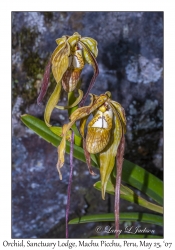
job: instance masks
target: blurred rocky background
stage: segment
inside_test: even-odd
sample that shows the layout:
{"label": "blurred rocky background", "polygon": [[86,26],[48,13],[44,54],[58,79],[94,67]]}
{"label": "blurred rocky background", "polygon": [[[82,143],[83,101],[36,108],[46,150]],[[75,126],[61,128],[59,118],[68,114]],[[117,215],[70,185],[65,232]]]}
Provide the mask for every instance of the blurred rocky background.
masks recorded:
{"label": "blurred rocky background", "polygon": [[[13,159],[12,170],[12,238],[65,238],[65,212],[66,196],[69,173],[69,156],[66,157],[66,163],[63,169],[63,181],[60,181],[56,168],[57,156],[57,150],[50,144],[41,139],[21,123],[20,118],[22,114],[27,113],[43,119],[44,107],[54,86],[53,75],[50,79],[51,85],[41,107],[36,105],[36,101],[40,88],[45,67],[51,54],[56,47],[55,40],[63,35],[71,35],[77,31],[83,36],[88,36],[97,40],[99,52],[97,59],[100,72],[92,92],[96,94],[101,94],[108,90],[112,93],[112,98],[118,102],[125,108],[127,119],[127,126],[125,158],[143,167],[158,177],[163,178],[163,69],[163,12],[12,12],[12,155]],[[99,179],[99,175],[95,178],[89,175],[86,164],[74,159],[74,173],[71,200],[70,219],[86,214],[105,213],[113,211],[113,197],[107,195],[105,201],[101,200],[101,193],[93,188],[93,184]],[[90,223],[86,225],[70,226],[70,238],[85,238],[96,235],[95,228],[96,224]],[[93,73],[92,67],[87,65],[82,72],[82,88],[86,90]],[[61,125],[68,121],[67,113],[56,110],[52,116],[52,121]],[[121,211],[141,211],[141,207],[122,200],[121,205]],[[157,230],[155,234],[162,233],[160,228],[153,225],[148,225],[149,229]],[[60,105],[66,104],[66,96],[63,91]]]}

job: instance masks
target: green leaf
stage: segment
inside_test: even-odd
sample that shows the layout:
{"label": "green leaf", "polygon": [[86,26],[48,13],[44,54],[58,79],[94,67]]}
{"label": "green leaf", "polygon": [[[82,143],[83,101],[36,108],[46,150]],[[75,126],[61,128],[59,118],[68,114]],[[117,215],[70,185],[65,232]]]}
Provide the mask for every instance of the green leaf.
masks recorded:
{"label": "green leaf", "polygon": [[[119,237],[119,239],[136,239],[149,238],[156,239],[163,238],[163,236],[155,235],[139,234],[120,234]],[[116,238],[115,235],[104,235],[106,236],[102,235],[104,236],[99,236],[89,237],[92,239],[114,239]]]}
{"label": "green leaf", "polygon": [[[144,169],[133,163],[128,161],[129,160],[124,160],[122,175],[122,181],[123,181],[132,186],[136,188],[150,197],[156,201],[161,205],[163,205],[163,182],[155,176],[150,173]],[[50,131],[50,129],[46,126],[44,122],[37,118],[26,114],[21,117],[21,119],[25,125],[31,129],[45,140],[49,142],[53,145],[57,147],[60,144],[61,138]],[[74,146],[74,157],[84,162],[85,162],[84,152],[82,148],[75,145]],[[98,167],[98,160],[96,155],[91,155],[92,161],[92,165],[96,167]],[[67,142],[66,151],[66,153],[69,153],[70,149],[70,144],[71,143]],[[114,171],[114,175],[115,177],[115,173]]]}
{"label": "green leaf", "polygon": [[[143,198],[137,195],[134,191],[127,187],[121,184],[120,191],[120,196],[121,198],[126,200],[137,204],[151,210],[162,214],[163,212],[163,207],[157,205],[150,202],[149,202]],[[112,185],[111,181],[108,181],[106,189],[106,192],[114,195],[115,194],[115,190],[113,184]],[[95,183],[94,186],[97,190],[101,190],[101,181],[99,181]]]}
{"label": "green leaf", "polygon": [[[139,221],[145,223],[155,224],[156,225],[163,226],[163,218],[162,216],[153,214],[136,212],[127,212],[125,213],[120,213],[120,222],[127,221]],[[115,221],[115,215],[112,213],[109,213],[105,214],[97,214],[82,216],[83,217],[73,219],[69,221],[69,224],[78,224],[82,223],[99,222],[104,222]]]}
{"label": "green leaf", "polygon": [[141,191],[141,192],[146,194],[157,202],[161,205],[163,205],[163,182],[158,178],[144,169],[133,163],[127,160],[124,160],[123,166],[122,177],[122,181],[124,181],[128,184],[136,188]]}
{"label": "green leaf", "polygon": [[[50,143],[54,146],[56,147],[59,145],[62,138],[52,132],[46,125],[43,121],[35,117],[30,115],[25,114],[21,116],[21,119],[23,123],[37,134],[45,140]],[[84,162],[86,162],[84,155],[84,152],[82,148],[77,146],[78,145],[74,145],[74,157]],[[67,140],[66,143],[66,153],[70,153],[70,144]],[[97,167],[96,163],[92,160],[92,165]]]}

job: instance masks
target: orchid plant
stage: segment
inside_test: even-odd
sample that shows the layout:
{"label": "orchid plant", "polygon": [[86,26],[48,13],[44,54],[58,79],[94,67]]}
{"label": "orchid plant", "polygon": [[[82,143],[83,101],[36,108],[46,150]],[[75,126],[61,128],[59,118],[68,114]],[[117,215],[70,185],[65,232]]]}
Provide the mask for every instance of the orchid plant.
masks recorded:
{"label": "orchid plant", "polygon": [[[99,154],[101,179],[102,185],[102,199],[105,199],[105,191],[108,180],[115,164],[115,159],[118,149],[124,148],[124,134],[126,131],[126,120],[124,110],[119,103],[111,100],[111,93],[107,92],[99,96],[91,94],[91,103],[87,106],[82,107],[86,99],[88,94],[91,89],[98,74],[98,66],[95,58],[98,54],[97,43],[93,38],[86,37],[82,38],[76,31],[72,36],[64,36],[56,40],[57,46],[51,57],[46,69],[40,94],[37,101],[40,102],[47,91],[49,75],[50,74],[49,69],[52,64],[52,72],[57,84],[46,106],[44,117],[45,122],[48,127],[52,127],[50,123],[51,114],[54,108],[61,109],[69,109],[75,107],[80,103],[80,108],[77,109],[71,114],[69,123],[64,125],[61,134],[62,140],[58,148],[58,160],[57,167],[59,174],[61,180],[62,176],[60,169],[64,163],[64,156],[66,143],[66,139],[70,134],[70,130],[77,120],[80,120],[80,126],[79,130],[83,140],[83,147],[85,154],[86,160],[90,174],[95,175],[91,167],[91,158],[90,154]],[[60,99],[61,83],[64,90],[69,93],[73,91],[77,88],[81,72],[86,62],[92,65],[94,69],[94,75],[89,86],[87,93],[83,96],[83,91],[78,88],[79,96],[73,104],[64,107],[56,105]],[[118,195],[115,208],[116,214],[119,213],[119,202],[122,162],[124,149],[117,159],[117,165],[119,168],[120,178],[118,175],[117,182]],[[87,135],[85,137],[85,127],[87,119],[93,113],[94,116],[88,125]],[[116,219],[116,228],[119,228],[119,219]],[[57,129],[51,128],[54,133]],[[121,141],[122,146],[119,146]]]}
{"label": "orchid plant", "polygon": [[[52,112],[55,107],[59,109],[66,109],[71,108],[77,105],[81,100],[81,105],[83,105],[86,98],[94,83],[97,76],[99,72],[97,63],[95,58],[97,57],[98,51],[97,47],[97,43],[94,39],[87,37],[82,38],[76,31],[72,36],[64,36],[61,38],[56,39],[57,47],[52,54],[48,64],[46,67],[45,73],[43,79],[41,90],[37,100],[39,105],[47,91],[47,89],[49,84],[50,68],[52,64],[52,72],[57,84],[54,90],[47,103],[44,116],[45,122],[47,126],[51,126],[50,123],[50,116]],[[60,98],[61,90],[61,83],[65,91],[69,93],[73,91],[77,88],[80,77],[81,72],[84,67],[86,63],[92,65],[94,69],[94,75],[89,86],[89,88],[85,96],[83,98],[83,93],[81,89],[78,88],[79,96],[75,102],[70,106],[65,107],[57,106],[57,104]]]}
{"label": "orchid plant", "polygon": [[[91,101],[90,105],[79,108],[72,113],[70,117],[70,122],[63,127],[62,140],[58,148],[58,160],[57,167],[61,180],[62,176],[60,170],[64,163],[64,156],[66,143],[66,139],[67,133],[71,128],[74,123],[78,120],[80,120],[80,132],[83,139],[83,147],[85,154],[86,160],[89,170],[90,174],[94,175],[95,174],[91,168],[91,159],[90,154],[95,154],[99,153],[100,166],[100,170],[102,190],[102,199],[105,199],[105,194],[106,186],[110,176],[115,164],[115,158],[117,154],[117,170],[116,197],[115,207],[116,221],[116,237],[118,237],[119,227],[119,208],[120,192],[121,176],[123,159],[124,149],[124,134],[126,131],[126,121],[125,114],[124,110],[120,104],[116,102],[111,100],[111,92],[107,92],[99,96],[91,94]],[[93,112],[94,118],[89,122],[87,130],[87,134],[85,138],[85,126],[88,118]]]}
{"label": "orchid plant", "polygon": [[[88,106],[84,106],[87,97],[94,84],[99,71],[96,59],[98,52],[97,43],[93,38],[87,37],[82,37],[76,32],[71,36],[63,36],[56,40],[57,46],[52,55],[46,67],[43,79],[41,90],[37,100],[38,104],[40,104],[47,91],[49,83],[50,69],[52,65],[52,72],[56,82],[56,86],[47,103],[44,114],[44,121],[47,128],[59,138],[61,137],[58,147],[58,155],[57,168],[59,175],[61,181],[62,179],[61,169],[64,164],[64,157],[66,149],[66,143],[70,140],[70,175],[68,189],[68,199],[66,209],[66,236],[68,239],[68,218],[70,202],[71,183],[72,179],[73,157],[73,150],[77,147],[84,149],[85,158],[90,174],[95,175],[91,165],[91,161],[96,162],[100,169],[102,199],[105,199],[105,193],[111,182],[111,175],[116,165],[116,183],[112,186],[114,187],[115,199],[114,211],[115,217],[115,237],[119,238],[119,214],[120,194],[129,192],[129,188],[122,186],[121,181],[124,150],[125,146],[126,120],[124,108],[117,102],[113,100],[109,91],[98,96],[90,93],[91,101]],[[54,108],[63,110],[67,109],[69,114],[69,122],[61,127],[52,126],[50,120],[52,112]],[[80,77],[82,71],[86,63],[91,64],[94,70],[94,74],[89,85],[87,92],[84,94],[79,85]],[[58,104],[62,87],[68,94],[68,106],[62,106]],[[74,94],[78,90],[79,96],[76,98]],[[154,211],[160,211],[160,208],[154,207]],[[24,116],[21,120],[28,126],[25,122]],[[76,122],[80,120],[78,128]]]}

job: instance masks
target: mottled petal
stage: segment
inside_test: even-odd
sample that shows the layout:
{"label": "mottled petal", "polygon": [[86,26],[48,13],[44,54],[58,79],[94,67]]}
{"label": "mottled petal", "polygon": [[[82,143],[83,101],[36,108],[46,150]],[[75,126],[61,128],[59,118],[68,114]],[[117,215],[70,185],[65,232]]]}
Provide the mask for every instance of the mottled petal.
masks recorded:
{"label": "mottled petal", "polygon": [[111,136],[110,141],[106,148],[100,153],[100,171],[102,187],[102,199],[105,199],[105,195],[106,185],[113,168],[114,168],[116,153],[117,155],[117,151],[122,135],[122,126],[120,121],[117,117],[115,120],[114,118],[114,126],[112,130],[111,131]]}
{"label": "mottled petal", "polygon": [[86,147],[89,152],[93,154],[95,154],[101,152],[107,145],[110,139],[110,131],[106,129],[100,128],[96,128],[90,127],[92,128],[88,128],[86,139]]}
{"label": "mottled petal", "polygon": [[62,85],[65,91],[68,92],[72,92],[76,88],[78,83],[80,79],[80,75],[82,70],[76,70],[72,68],[68,68],[64,74],[63,73],[62,81]]}
{"label": "mottled petal", "polygon": [[91,175],[97,175],[93,172],[92,168],[91,163],[91,156],[86,147],[86,140],[84,136],[85,136],[85,127],[87,120],[89,116],[87,116],[83,118],[80,121],[80,133],[83,138],[83,147],[85,155],[86,161],[88,168],[89,171]]}
{"label": "mottled petal", "polygon": [[98,50],[97,45],[98,44],[96,40],[92,38],[88,37],[84,37],[79,40],[84,43],[94,55],[96,58],[98,54]]}
{"label": "mottled petal", "polygon": [[83,147],[86,160],[86,161],[88,168],[90,174],[94,176],[95,175],[97,174],[92,170],[91,161],[91,156],[87,149],[86,148],[86,141],[84,137],[83,140]]}
{"label": "mottled petal", "polygon": [[90,114],[103,104],[108,98],[106,95],[100,95],[97,99],[96,96],[91,94],[92,99],[90,105],[88,106],[83,107],[79,108],[72,113],[70,117],[71,120],[75,119],[73,118],[76,117],[80,117],[80,119]]}
{"label": "mottled petal", "polygon": [[80,122],[80,133],[83,138],[85,137],[85,128],[87,120],[89,116],[87,114],[87,116],[81,119]]}
{"label": "mottled petal", "polygon": [[109,142],[111,134],[112,125],[113,121],[113,116],[112,109],[109,108],[109,106],[106,106],[106,102],[105,104],[101,106],[95,114],[92,120],[89,122],[88,127],[86,139],[86,147],[89,152],[95,154],[100,152],[106,147]]}
{"label": "mottled petal", "polygon": [[[69,64],[69,61],[68,57],[70,53],[70,47],[68,43],[66,41],[65,45],[64,43],[57,47],[58,48],[58,52],[57,49],[56,49],[52,55],[52,71],[55,79],[58,84],[61,80],[63,75],[67,69]],[[59,47],[62,47],[60,50]]]}
{"label": "mottled petal", "polygon": [[44,97],[47,91],[49,83],[50,72],[51,64],[51,60],[49,60],[49,61],[45,69],[45,70],[42,82],[40,93],[37,99],[37,103],[39,106]]}

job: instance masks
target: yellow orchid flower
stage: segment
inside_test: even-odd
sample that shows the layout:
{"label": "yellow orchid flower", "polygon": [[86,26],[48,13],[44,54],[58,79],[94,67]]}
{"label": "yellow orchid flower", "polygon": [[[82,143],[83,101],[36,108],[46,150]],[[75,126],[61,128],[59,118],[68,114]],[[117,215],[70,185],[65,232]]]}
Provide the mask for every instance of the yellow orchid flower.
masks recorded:
{"label": "yellow orchid flower", "polygon": [[[72,36],[63,36],[60,38],[56,39],[57,47],[54,51],[46,68],[43,80],[41,91],[39,95],[37,100],[38,104],[40,103],[46,93],[49,82],[50,68],[52,65],[52,72],[55,79],[57,83],[55,88],[47,103],[44,116],[45,122],[48,127],[50,127],[50,117],[52,112],[55,107],[61,109],[65,109],[73,107],[77,105],[81,100],[81,105],[83,104],[89,92],[93,85],[98,74],[98,67],[97,63],[95,59],[97,57],[98,51],[97,46],[97,42],[93,38],[87,37],[81,37],[80,33],[75,32]],[[78,88],[79,96],[74,104],[70,106],[65,107],[57,106],[57,104],[60,98],[61,88],[61,84],[65,91],[69,93],[75,90],[77,86],[80,79],[80,75],[83,68],[86,63],[91,64],[94,69],[94,75],[89,86],[89,88],[85,96],[83,98],[83,92]]]}
{"label": "yellow orchid flower", "polygon": [[[124,110],[120,104],[112,100],[111,99],[111,92],[107,92],[99,96],[91,94],[91,103],[87,106],[82,107],[77,109],[71,114],[69,123],[63,126],[62,140],[58,148],[58,158],[57,167],[61,180],[62,176],[60,170],[64,163],[64,159],[66,142],[66,137],[70,130],[77,120],[80,120],[80,132],[83,138],[83,146],[88,167],[91,174],[94,175],[94,173],[91,168],[90,158],[90,154],[99,154],[100,170],[101,179],[102,187],[102,198],[105,199],[105,195],[106,185],[115,164],[115,158],[117,154],[118,148],[123,137],[126,132],[126,121],[125,114]],[[86,136],[85,133],[85,129],[87,120],[92,113],[94,118],[88,123]]]}

